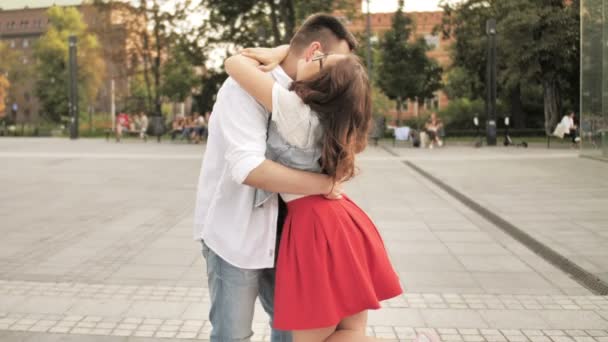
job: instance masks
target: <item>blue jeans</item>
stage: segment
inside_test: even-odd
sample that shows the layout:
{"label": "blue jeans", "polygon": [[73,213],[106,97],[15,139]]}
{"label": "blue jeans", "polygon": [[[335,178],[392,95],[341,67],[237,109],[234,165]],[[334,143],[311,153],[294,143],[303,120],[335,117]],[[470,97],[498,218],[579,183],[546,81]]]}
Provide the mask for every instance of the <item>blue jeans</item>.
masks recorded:
{"label": "blue jeans", "polygon": [[[210,319],[212,326],[210,342],[234,342],[238,341],[249,342],[253,334],[252,327],[255,301],[258,296],[263,307],[270,317],[270,324],[272,328],[275,276],[275,269],[248,270],[236,267],[228,263],[210,249],[204,243],[202,252],[207,264],[207,273],[211,304]],[[271,338],[271,342],[291,342],[291,333],[272,329]]]}

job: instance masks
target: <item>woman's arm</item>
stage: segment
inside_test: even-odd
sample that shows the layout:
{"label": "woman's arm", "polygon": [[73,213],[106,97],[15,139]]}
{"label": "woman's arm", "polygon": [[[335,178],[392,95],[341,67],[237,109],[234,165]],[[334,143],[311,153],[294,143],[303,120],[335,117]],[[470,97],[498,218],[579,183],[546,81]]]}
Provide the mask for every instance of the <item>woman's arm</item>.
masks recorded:
{"label": "woman's arm", "polygon": [[[272,89],[275,82],[271,76],[259,69],[260,63],[258,60],[246,56],[242,54],[250,55],[255,57],[255,53],[250,53],[246,50],[241,54],[235,55],[228,58],[224,64],[226,72],[248,93],[263,105],[267,110],[272,111]],[[273,63],[278,63],[286,56],[288,48],[282,46],[268,51],[273,51],[265,56],[271,55],[274,60],[264,61],[266,64]]]}

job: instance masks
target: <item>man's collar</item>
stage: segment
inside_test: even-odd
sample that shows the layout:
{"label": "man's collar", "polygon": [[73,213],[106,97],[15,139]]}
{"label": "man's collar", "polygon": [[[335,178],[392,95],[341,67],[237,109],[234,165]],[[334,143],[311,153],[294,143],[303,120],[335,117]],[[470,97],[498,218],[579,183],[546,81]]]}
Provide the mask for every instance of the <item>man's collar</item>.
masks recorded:
{"label": "man's collar", "polygon": [[279,65],[271,71],[271,75],[275,80],[277,82],[282,86],[286,88],[288,88],[293,81],[280,65]]}

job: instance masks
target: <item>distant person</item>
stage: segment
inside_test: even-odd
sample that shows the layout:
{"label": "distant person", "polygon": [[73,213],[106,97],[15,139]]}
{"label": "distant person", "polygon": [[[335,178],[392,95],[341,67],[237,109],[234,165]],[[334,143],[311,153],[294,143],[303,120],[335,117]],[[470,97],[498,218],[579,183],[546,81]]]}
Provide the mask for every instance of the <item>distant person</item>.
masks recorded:
{"label": "distant person", "polygon": [[577,144],[580,140],[580,138],[578,135],[578,127],[575,123],[575,115],[574,111],[570,111],[568,114],[563,117],[560,124],[563,125],[564,129],[564,135],[565,135],[569,136],[572,142],[573,146]]}
{"label": "distant person", "polygon": [[183,116],[178,116],[173,120],[172,124],[171,137],[172,140],[175,140],[176,136],[182,134],[184,130],[185,126],[185,120]]}
{"label": "distant person", "polygon": [[206,138],[207,132],[207,123],[204,117],[198,113],[194,113],[194,122],[195,126],[194,131],[192,135],[193,141],[196,143],[200,143],[205,136]]}
{"label": "distant person", "polygon": [[145,139],[147,135],[147,131],[149,123],[149,121],[147,115],[143,111],[139,113],[139,127],[140,137],[141,139]]}
{"label": "distant person", "polygon": [[428,136],[430,141],[429,144],[429,148],[432,149],[436,144],[439,148],[444,145],[439,136],[439,133],[443,127],[443,122],[438,117],[434,111],[425,125],[425,131]]}
{"label": "distant person", "polygon": [[129,127],[131,126],[131,120],[128,114],[122,112],[117,115],[116,122],[116,141],[118,142],[121,140],[123,132],[128,131],[129,131]]}
{"label": "distant person", "polygon": [[186,139],[191,142],[192,137],[195,132],[195,124],[193,116],[187,116],[185,119],[184,128],[182,132],[181,137],[182,139]]}

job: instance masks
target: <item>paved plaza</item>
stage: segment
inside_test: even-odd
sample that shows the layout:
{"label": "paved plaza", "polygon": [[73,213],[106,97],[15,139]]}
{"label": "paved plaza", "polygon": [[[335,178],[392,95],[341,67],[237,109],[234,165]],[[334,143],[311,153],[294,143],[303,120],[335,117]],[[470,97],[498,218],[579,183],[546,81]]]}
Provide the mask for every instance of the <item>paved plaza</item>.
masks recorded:
{"label": "paved plaza", "polygon": [[[375,220],[407,293],[385,303],[384,308],[370,314],[369,334],[390,341],[410,341],[417,330],[432,330],[445,341],[608,342],[608,298],[593,291],[516,240],[404,162],[412,163],[470,198],[598,278],[608,283],[608,163],[579,158],[575,150],[449,147],[443,149],[425,150],[388,146],[370,147],[359,157],[360,176],[347,185],[347,193]],[[207,318],[209,303],[204,261],[192,234],[194,198],[204,146],[127,140],[120,144],[97,139],[1,139],[0,151],[0,341],[207,341],[211,327]],[[268,341],[269,331],[266,315],[257,307],[253,341]]]}

